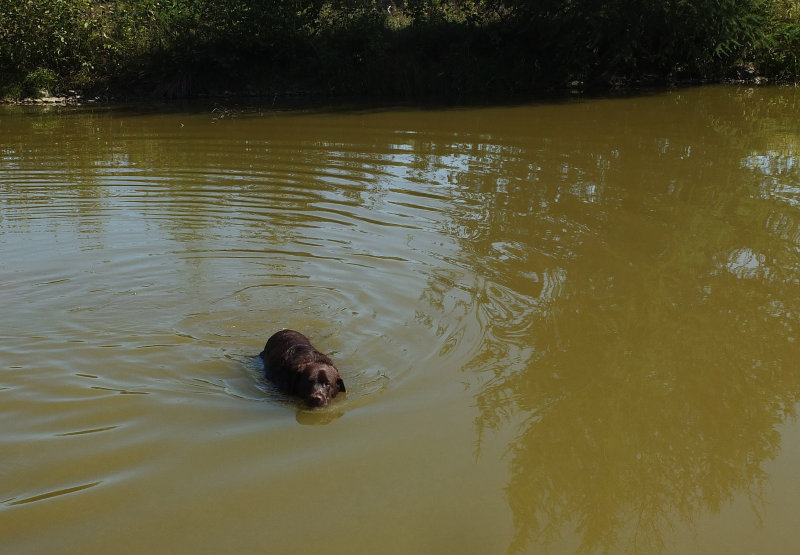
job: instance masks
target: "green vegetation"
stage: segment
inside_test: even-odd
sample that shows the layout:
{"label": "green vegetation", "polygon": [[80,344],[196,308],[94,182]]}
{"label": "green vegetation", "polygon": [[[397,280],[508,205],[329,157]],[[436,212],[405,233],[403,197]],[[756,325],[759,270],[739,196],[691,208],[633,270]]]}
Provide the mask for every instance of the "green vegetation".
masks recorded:
{"label": "green vegetation", "polygon": [[800,0],[772,0],[769,4],[766,39],[761,44],[761,48],[756,51],[756,61],[761,71],[766,75],[779,80],[797,82],[800,78]]}
{"label": "green vegetation", "polygon": [[315,92],[383,96],[506,97],[581,81],[586,87],[721,79],[741,75],[742,68],[773,79],[796,80],[800,77],[800,3],[796,0],[678,0],[671,2],[648,2],[581,0],[207,0],[0,0],[0,94],[10,98],[76,90],[88,94],[126,94],[176,97],[219,92]]}

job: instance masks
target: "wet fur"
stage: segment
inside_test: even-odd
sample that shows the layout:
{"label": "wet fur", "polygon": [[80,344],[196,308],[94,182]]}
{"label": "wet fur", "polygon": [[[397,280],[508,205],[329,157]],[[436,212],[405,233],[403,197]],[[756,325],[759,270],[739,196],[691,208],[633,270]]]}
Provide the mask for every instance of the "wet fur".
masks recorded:
{"label": "wet fur", "polygon": [[329,357],[318,351],[302,333],[292,330],[282,330],[271,336],[259,356],[263,361],[266,375],[284,393],[300,397],[311,407],[326,407],[338,393],[346,391],[343,381],[338,370]]}

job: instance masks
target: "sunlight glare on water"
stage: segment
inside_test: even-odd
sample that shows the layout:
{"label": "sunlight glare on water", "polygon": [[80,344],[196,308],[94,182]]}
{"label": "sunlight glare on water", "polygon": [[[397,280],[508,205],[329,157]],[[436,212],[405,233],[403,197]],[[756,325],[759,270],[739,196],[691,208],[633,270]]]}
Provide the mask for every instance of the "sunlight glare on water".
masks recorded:
{"label": "sunlight glare on water", "polygon": [[[789,552],[800,540],[787,518],[800,510],[795,468],[800,461],[800,433],[794,420],[800,387],[798,360],[800,189],[798,94],[794,88],[741,89],[714,87],[626,98],[562,101],[515,107],[356,110],[338,109],[264,110],[251,106],[221,111],[205,107],[0,108],[0,415],[0,519],[6,548],[15,553],[186,552],[500,553],[505,552]],[[262,376],[257,356],[269,334],[286,327],[301,330],[336,361],[348,388],[328,409],[312,412],[275,390]]]}

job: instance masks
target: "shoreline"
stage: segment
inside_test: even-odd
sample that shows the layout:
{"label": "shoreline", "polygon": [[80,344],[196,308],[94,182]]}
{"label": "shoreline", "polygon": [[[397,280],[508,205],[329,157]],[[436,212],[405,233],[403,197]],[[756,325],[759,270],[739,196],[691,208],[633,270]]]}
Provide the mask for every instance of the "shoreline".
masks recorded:
{"label": "shoreline", "polygon": [[0,105],[15,106],[58,106],[117,105],[145,103],[171,103],[225,100],[229,101],[262,100],[275,104],[279,101],[296,100],[321,101],[350,100],[371,104],[389,101],[395,103],[442,103],[455,105],[479,103],[501,104],[518,101],[534,101],[550,98],[559,98],[573,96],[613,96],[658,91],[664,91],[714,85],[759,87],[766,86],[800,86],[799,82],[775,80],[766,77],[753,75],[745,78],[732,78],[716,80],[699,80],[665,83],[642,83],[611,82],[606,86],[588,85],[580,81],[573,81],[561,87],[544,88],[516,96],[503,95],[490,99],[484,98],[479,95],[472,98],[447,99],[429,95],[415,95],[399,97],[375,95],[340,94],[330,91],[299,90],[295,88],[279,92],[272,90],[256,91],[250,90],[236,91],[206,92],[181,96],[172,96],[152,94],[135,94],[128,96],[85,96],[81,94],[53,95],[48,92],[41,97],[11,98],[0,98]]}

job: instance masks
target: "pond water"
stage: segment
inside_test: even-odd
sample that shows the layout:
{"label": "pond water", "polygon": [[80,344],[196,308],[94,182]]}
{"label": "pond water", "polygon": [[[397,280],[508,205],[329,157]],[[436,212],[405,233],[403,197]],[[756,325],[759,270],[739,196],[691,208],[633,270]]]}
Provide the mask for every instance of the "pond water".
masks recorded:
{"label": "pond water", "polygon": [[[568,100],[522,106],[449,109],[281,110],[252,108],[1,107],[0,118],[0,530],[8,553],[268,552],[273,553],[596,553],[788,553],[800,544],[795,518],[800,512],[800,428],[795,420],[800,387],[800,93],[797,89],[708,87],[623,98]],[[311,411],[278,393],[263,378],[256,356],[271,333],[286,327],[301,330],[337,362],[348,389],[325,410]]]}

